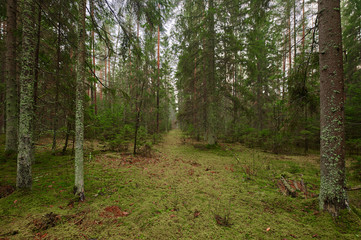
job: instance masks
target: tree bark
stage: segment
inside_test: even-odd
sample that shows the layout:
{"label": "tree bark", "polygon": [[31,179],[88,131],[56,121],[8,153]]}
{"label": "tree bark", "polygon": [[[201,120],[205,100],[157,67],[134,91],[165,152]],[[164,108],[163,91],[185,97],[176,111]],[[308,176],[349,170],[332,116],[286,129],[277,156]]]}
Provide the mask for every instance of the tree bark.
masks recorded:
{"label": "tree bark", "polygon": [[319,42],[320,48],[319,52],[320,62],[320,82],[321,124],[321,147],[320,151],[321,159],[321,180],[319,200],[320,200],[320,209],[330,212],[332,215],[337,216],[340,210],[347,207],[347,197],[345,179],[345,149],[344,118],[344,88],[343,69],[342,46],[341,18],[340,15],[340,0],[318,0],[319,22]]}
{"label": "tree bark", "polygon": [[[5,23],[6,22],[2,21],[0,23],[0,39],[1,43],[0,50],[1,57],[0,58],[0,83],[4,85],[5,87],[5,47],[4,40],[6,35],[5,32],[6,31],[5,27]],[[6,109],[5,104],[2,104],[0,107],[0,133],[5,133],[5,117],[6,117],[5,113]],[[5,91],[2,91],[0,94],[0,102],[5,102]]]}
{"label": "tree bark", "polygon": [[[95,39],[94,26],[94,22],[92,25],[91,38],[92,36],[92,57],[93,67],[94,77],[96,77],[96,70],[95,53]],[[92,90],[94,99],[94,112],[96,116],[97,114],[97,83],[98,82],[94,81]],[[91,13],[92,21],[94,21],[94,0],[91,0],[90,6],[91,8]]]}
{"label": "tree bark", "polygon": [[292,0],[294,1],[293,4],[293,15],[294,19],[293,23],[294,27],[293,31],[294,35],[293,38],[294,36],[294,66],[295,64],[297,53],[297,39],[296,22],[296,0]]}
{"label": "tree bark", "polygon": [[[39,1],[38,12],[37,27],[37,31],[36,36],[37,34],[37,40],[35,49],[35,53],[34,72],[34,111],[35,115],[34,117],[34,121],[36,121],[36,114],[38,93],[38,89],[39,69],[39,56],[40,48],[41,28],[41,18],[42,20],[41,6],[42,0]],[[36,130],[35,123],[33,124],[34,134]]]}
{"label": "tree bark", "polygon": [[22,189],[30,189],[32,185],[31,167],[32,159],[32,154],[33,134],[32,123],[34,115],[33,97],[34,85],[34,77],[33,73],[34,65],[34,47],[33,43],[34,35],[33,36],[34,30],[33,7],[35,3],[33,0],[24,0],[23,5],[23,13],[22,11],[23,20],[22,55],[20,79],[20,102],[19,141],[17,163],[17,188]]}
{"label": "tree bark", "polygon": [[213,145],[217,143],[217,140],[215,132],[215,121],[216,117],[215,102],[215,94],[216,89],[215,76],[215,31],[214,12],[213,14],[214,8],[214,0],[209,0],[208,11],[208,29],[209,33],[207,54],[208,52],[208,65],[207,63],[208,68],[207,73],[208,71],[208,79],[209,83],[207,84],[208,88],[207,109],[207,128],[206,135],[208,145]]}
{"label": "tree bark", "polygon": [[158,70],[157,74],[157,78],[156,95],[156,106],[157,110],[156,117],[156,127],[157,135],[159,132],[159,119],[160,101],[159,96],[160,78],[160,28],[158,25],[158,38],[157,47],[158,45],[157,54],[158,54],[157,59],[157,70]]}
{"label": "tree bark", "polygon": [[[60,74],[60,57],[61,52],[60,48],[61,40],[61,24],[59,21],[58,25],[57,42],[57,51],[56,76],[55,81],[56,79],[56,84],[55,103],[54,110],[53,135],[52,152],[54,155],[56,151],[57,141],[57,136],[58,118],[58,114],[59,98],[59,94]],[[59,11],[59,20],[61,16],[61,11]]]}
{"label": "tree bark", "polygon": [[6,63],[5,67],[6,85],[6,138],[5,151],[9,152],[13,152],[17,151],[18,147],[18,89],[16,69],[16,45],[17,13],[17,0],[7,0],[7,24],[6,47]]}
{"label": "tree bark", "polygon": [[66,130],[66,134],[64,146],[62,151],[62,155],[65,155],[67,148],[70,134],[71,128],[70,130],[71,126],[71,123],[69,118],[67,115],[66,120],[66,126],[67,126]]}
{"label": "tree bark", "polygon": [[302,9],[302,25],[303,29],[302,36],[302,42],[303,52],[305,49],[305,0],[303,0]]}
{"label": "tree bark", "polygon": [[85,197],[84,192],[84,181],[83,158],[83,153],[84,131],[84,96],[85,68],[85,56],[86,52],[85,45],[86,30],[85,28],[86,6],[86,0],[80,0],[79,5],[78,40],[78,50],[77,73],[76,96],[76,109],[75,132],[76,136],[75,143],[75,180],[74,193],[79,196],[80,201],[84,201]]}
{"label": "tree bark", "polygon": [[291,11],[289,8],[288,28],[288,38],[289,42],[288,40],[289,54],[289,70],[288,68],[289,75],[290,75],[292,67],[292,49],[291,42],[292,44],[291,33],[291,12],[289,11]]}

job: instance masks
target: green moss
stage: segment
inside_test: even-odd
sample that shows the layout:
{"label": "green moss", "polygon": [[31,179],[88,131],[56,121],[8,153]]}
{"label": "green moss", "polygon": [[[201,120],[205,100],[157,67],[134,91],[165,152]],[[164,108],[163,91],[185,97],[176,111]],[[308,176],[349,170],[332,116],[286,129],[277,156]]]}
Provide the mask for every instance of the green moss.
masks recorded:
{"label": "green moss", "polygon": [[[114,153],[97,154],[92,162],[84,161],[86,203],[74,202],[74,208],[66,206],[74,199],[72,191],[74,179],[74,159],[70,156],[52,156],[50,150],[36,153],[36,163],[33,167],[34,186],[32,192],[25,194],[18,192],[0,200],[0,215],[10,216],[0,219],[0,232],[20,231],[13,239],[34,238],[36,232],[32,231],[32,221],[50,212],[61,215],[63,220],[57,225],[41,233],[47,233],[49,238],[79,239],[84,238],[83,233],[87,238],[108,239],[283,239],[293,238],[290,234],[300,239],[311,239],[316,233],[320,239],[357,239],[356,234],[360,234],[357,219],[353,217],[337,222],[328,214],[318,212],[318,198],[292,198],[284,196],[279,192],[275,182],[277,176],[282,174],[288,178],[302,178],[311,192],[318,193],[319,177],[319,156],[290,156],[274,155],[247,148],[240,145],[231,145],[233,151],[227,150],[221,143],[218,149],[199,149],[190,144],[182,144],[180,131],[172,131],[166,136],[163,144],[155,147],[161,153],[150,160],[140,158],[132,163],[130,157]],[[0,171],[7,174],[0,175],[0,182],[15,183],[15,164],[8,162],[4,165],[0,165]],[[123,211],[130,213],[127,217],[111,218],[100,217],[107,206],[117,206]],[[216,215],[227,219],[229,226],[222,226],[217,223]],[[245,176],[246,166],[254,172],[249,181]],[[350,196],[350,202],[360,202],[361,195]],[[82,219],[81,223],[74,224]]]}

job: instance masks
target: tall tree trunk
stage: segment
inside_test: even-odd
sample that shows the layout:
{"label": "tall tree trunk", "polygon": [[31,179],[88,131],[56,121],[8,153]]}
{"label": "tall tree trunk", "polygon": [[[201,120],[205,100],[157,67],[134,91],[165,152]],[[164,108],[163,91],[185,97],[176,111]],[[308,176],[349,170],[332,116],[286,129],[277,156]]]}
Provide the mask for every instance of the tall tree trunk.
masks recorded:
{"label": "tall tree trunk", "polygon": [[[110,50],[108,48],[108,62],[107,64],[108,68],[107,73],[108,77],[107,84],[108,84],[107,87],[110,88],[111,84],[111,58],[110,54],[111,54]],[[108,92],[107,99],[107,104],[110,104],[111,107],[111,101],[110,103],[111,96],[110,92]]]}
{"label": "tall tree trunk", "polygon": [[86,31],[85,27],[86,7],[86,0],[81,0],[79,3],[78,43],[78,50],[77,73],[76,96],[76,109],[75,132],[76,136],[75,143],[75,180],[74,193],[79,196],[80,201],[84,201],[85,197],[84,192],[84,181],[83,158],[83,152],[84,130],[84,96],[85,68],[85,56],[86,52],[85,45]]}
{"label": "tall tree trunk", "polygon": [[[96,71],[95,52],[95,39],[94,26],[94,22],[92,25],[91,35],[92,39],[92,57],[93,67],[94,77],[96,77]],[[93,84],[92,90],[93,94],[92,94],[94,101],[94,112],[96,116],[97,114],[97,82],[96,80]],[[94,21],[94,0],[91,0],[90,6],[91,8],[91,13],[92,21]]]}
{"label": "tall tree trunk", "polygon": [[103,86],[104,82],[103,75],[103,70],[100,70],[99,73],[99,82],[100,80],[99,89],[99,101],[102,102],[103,98]]}
{"label": "tall tree trunk", "polygon": [[141,112],[143,101],[143,94],[145,85],[145,81],[144,80],[141,87],[140,100],[138,104],[138,98],[137,96],[136,103],[136,114],[135,125],[134,142],[133,154],[136,155],[137,153],[137,144],[138,132],[140,125],[140,120]]}
{"label": "tall tree trunk", "polygon": [[282,100],[284,100],[285,90],[286,74],[286,57],[287,53],[286,55],[287,47],[287,40],[286,33],[284,37],[284,41],[283,50],[284,50],[283,57],[283,66],[282,83]]}
{"label": "tall tree trunk", "polygon": [[6,64],[5,68],[6,84],[6,139],[5,150],[8,152],[13,152],[17,151],[18,147],[18,87],[17,83],[16,62],[16,40],[17,18],[17,0],[7,0],[7,24],[6,47]]}
{"label": "tall tree trunk", "polygon": [[158,48],[157,51],[157,70],[158,70],[157,74],[157,78],[156,95],[156,106],[157,110],[156,117],[156,127],[157,135],[159,132],[159,121],[160,101],[159,97],[160,79],[160,28],[158,25],[158,40],[157,44]]}
{"label": "tall tree trunk", "polygon": [[342,37],[340,11],[340,0],[318,0],[319,22],[319,37],[320,77],[321,129],[321,147],[320,151],[321,159],[321,180],[319,200],[320,200],[320,209],[328,211],[335,216],[340,212],[338,211],[347,207],[347,198],[345,178],[345,149],[344,118],[344,88],[342,46]]}
{"label": "tall tree trunk", "polygon": [[[56,147],[57,143],[56,140],[57,136],[58,118],[59,95],[60,73],[60,58],[61,50],[60,52],[61,36],[61,24],[59,21],[58,25],[57,48],[57,54],[56,73],[56,79],[55,77],[56,83],[55,82],[56,87],[55,100],[54,112],[53,117],[54,115],[53,126],[53,139],[52,148],[52,152],[54,155],[56,151]],[[61,16],[61,10],[59,13],[59,20]]]}
{"label": "tall tree trunk", "polygon": [[[5,27],[5,23],[6,22],[2,21],[0,23],[0,32],[1,46],[0,53],[1,54],[0,61],[0,83],[4,85],[5,87],[5,54],[4,56],[5,51],[5,47],[3,44],[4,40],[4,36],[6,36],[5,31],[6,31]],[[5,113],[6,109],[5,104],[2,104],[0,107],[0,133],[5,133],[5,117],[6,117]],[[5,102],[5,91],[2,91],[0,97],[0,102]]]}
{"label": "tall tree trunk", "polygon": [[207,138],[207,143],[210,145],[214,145],[217,141],[215,131],[215,123],[216,119],[215,102],[216,89],[215,76],[215,37],[216,37],[215,33],[214,10],[214,0],[209,0],[208,17],[208,28],[209,34],[207,54],[208,54],[208,71],[207,69],[208,77],[208,93],[207,104],[208,108],[207,113],[208,118],[207,119],[208,124],[207,125],[207,130],[206,134]]}
{"label": "tall tree trunk", "polygon": [[34,110],[33,106],[34,100],[33,96],[34,86],[34,77],[33,73],[34,65],[34,47],[33,43],[34,35],[34,25],[33,12],[34,0],[24,0],[23,5],[23,13],[22,11],[23,20],[22,55],[20,79],[20,102],[19,141],[17,163],[17,188],[22,189],[30,189],[32,185],[31,167],[32,159],[32,154],[33,134],[32,123],[34,115]]}
{"label": "tall tree trunk", "polygon": [[195,131],[195,133],[197,137],[198,140],[199,136],[199,132],[197,124],[197,101],[196,103],[197,99],[197,55],[195,58],[194,74],[193,87],[193,100],[192,98],[193,106],[193,127]]}
{"label": "tall tree trunk", "polygon": [[294,31],[293,30],[294,36],[293,36],[294,38],[294,64],[295,64],[297,52],[297,39],[296,22],[296,0],[293,0],[293,15],[294,19],[293,23]]}
{"label": "tall tree trunk", "polygon": [[305,49],[305,0],[303,0],[302,9],[302,25],[303,29],[302,38],[302,42],[303,52]]}
{"label": "tall tree trunk", "polygon": [[[144,80],[142,86],[140,96],[138,95],[139,79],[139,72],[140,56],[139,52],[137,53],[136,66],[137,70],[135,76],[135,95],[136,95],[135,100],[135,109],[136,113],[135,126],[134,139],[133,154],[136,155],[137,153],[137,142],[138,132],[140,125],[140,119],[142,103],[144,86],[145,86],[145,82]],[[136,47],[138,51],[140,47],[139,42],[139,36],[140,26],[139,19],[138,17],[137,24],[137,43]],[[138,99],[139,97],[140,101]]]}
{"label": "tall tree trunk", "polygon": [[38,89],[39,69],[39,56],[40,48],[41,30],[41,26],[42,12],[41,14],[42,9],[41,8],[42,0],[39,1],[38,10],[37,29],[36,35],[37,43],[36,41],[35,52],[34,72],[34,114],[35,112],[33,128],[35,134],[36,128],[36,123],[35,125],[36,117],[37,103],[38,93]]}
{"label": "tall tree trunk", "polygon": [[258,58],[257,61],[257,88],[256,92],[257,104],[257,126],[258,130],[263,130],[263,92],[262,90],[263,84],[261,72],[262,71],[260,61],[262,61],[262,59]]}
{"label": "tall tree trunk", "polygon": [[292,49],[291,42],[292,44],[291,33],[291,15],[289,15],[288,24],[288,37],[289,53],[289,70],[288,68],[289,76],[292,68]]}
{"label": "tall tree trunk", "polygon": [[[104,64],[104,86],[108,86],[107,83],[107,63],[108,57],[105,57]],[[105,97],[106,99],[106,96]]]}

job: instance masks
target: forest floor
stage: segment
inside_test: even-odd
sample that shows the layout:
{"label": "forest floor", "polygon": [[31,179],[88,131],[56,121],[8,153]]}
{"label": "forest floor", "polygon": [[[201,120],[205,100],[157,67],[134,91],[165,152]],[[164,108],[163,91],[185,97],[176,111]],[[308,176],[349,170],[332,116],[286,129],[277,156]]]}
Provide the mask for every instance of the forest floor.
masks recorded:
{"label": "forest floor", "polygon": [[[245,239],[361,239],[361,191],[349,191],[350,204],[353,210],[342,212],[340,217],[332,218],[329,214],[318,211],[319,164],[318,155],[300,156],[276,155],[258,150],[246,148],[239,144],[221,144],[217,147],[210,148],[203,143],[184,139],[180,130],[174,130],[164,136],[163,142],[156,146],[151,158],[111,152],[94,151],[91,156],[88,150],[85,160],[85,180],[86,202],[76,202],[72,193],[74,164],[72,156],[52,156],[49,147],[38,148],[33,169],[33,188],[31,192],[12,192],[16,177],[16,161],[7,159],[1,154],[0,163],[0,239]],[[287,183],[295,190],[294,197],[283,194],[284,188],[282,181]],[[352,186],[361,184],[350,177],[348,183]]]}

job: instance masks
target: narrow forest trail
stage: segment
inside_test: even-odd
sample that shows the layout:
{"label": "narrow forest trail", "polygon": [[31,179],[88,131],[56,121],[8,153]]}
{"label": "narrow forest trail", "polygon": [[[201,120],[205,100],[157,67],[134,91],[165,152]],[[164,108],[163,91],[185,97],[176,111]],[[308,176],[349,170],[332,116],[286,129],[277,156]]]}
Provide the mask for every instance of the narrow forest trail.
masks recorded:
{"label": "narrow forest trail", "polygon": [[[303,179],[312,187],[317,179],[317,156],[297,157],[275,155],[233,144],[222,144],[216,148],[210,149],[202,143],[185,140],[180,130],[173,130],[166,134],[161,144],[155,146],[153,157],[143,157],[111,152],[100,153],[85,162],[85,170],[86,202],[80,203],[72,200],[73,160],[69,156],[56,158],[51,161],[44,156],[44,160],[38,159],[38,163],[34,165],[34,184],[32,192],[26,195],[16,192],[0,200],[0,238],[13,239],[204,239],[357,239],[355,227],[347,222],[336,222],[327,214],[318,212],[318,199],[299,196],[295,198],[282,195],[279,191],[276,182],[281,173],[297,176],[303,175]],[[15,175],[4,178],[13,179]]]}

